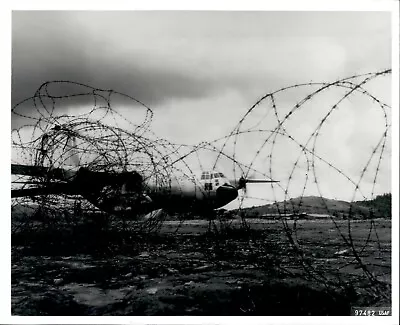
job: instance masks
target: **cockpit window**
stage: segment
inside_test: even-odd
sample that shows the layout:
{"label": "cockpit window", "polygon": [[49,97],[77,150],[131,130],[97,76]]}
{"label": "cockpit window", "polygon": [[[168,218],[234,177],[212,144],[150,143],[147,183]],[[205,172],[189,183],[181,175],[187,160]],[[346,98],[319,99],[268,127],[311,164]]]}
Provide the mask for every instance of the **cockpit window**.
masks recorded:
{"label": "cockpit window", "polygon": [[210,179],[210,177],[209,172],[204,172],[203,170],[201,177],[202,180],[209,179]]}
{"label": "cockpit window", "polygon": [[217,178],[225,178],[224,174],[223,173],[203,172],[202,172],[201,176],[201,180],[207,180]]}

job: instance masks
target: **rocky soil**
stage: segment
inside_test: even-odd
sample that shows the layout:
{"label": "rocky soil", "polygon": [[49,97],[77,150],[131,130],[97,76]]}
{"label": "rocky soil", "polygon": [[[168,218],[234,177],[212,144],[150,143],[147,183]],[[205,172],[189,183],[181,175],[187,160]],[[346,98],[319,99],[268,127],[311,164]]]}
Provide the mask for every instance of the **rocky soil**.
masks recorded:
{"label": "rocky soil", "polygon": [[[238,224],[224,227],[219,226],[212,232],[207,231],[209,223],[200,221],[186,222],[178,228],[178,222],[167,221],[159,232],[147,234],[130,232],[119,229],[100,230],[89,226],[67,230],[59,228],[25,231],[12,235],[12,315],[282,315],[349,315],[351,306],[390,306],[391,259],[390,221],[377,220],[372,232],[369,222],[360,222],[352,224],[352,239],[363,264],[359,263],[336,229],[328,222],[307,220],[296,224],[295,246],[289,239],[280,222],[263,223],[254,219],[246,230]],[[379,282],[373,286],[365,271],[365,267]],[[347,224],[342,223],[343,231],[347,230]]]}

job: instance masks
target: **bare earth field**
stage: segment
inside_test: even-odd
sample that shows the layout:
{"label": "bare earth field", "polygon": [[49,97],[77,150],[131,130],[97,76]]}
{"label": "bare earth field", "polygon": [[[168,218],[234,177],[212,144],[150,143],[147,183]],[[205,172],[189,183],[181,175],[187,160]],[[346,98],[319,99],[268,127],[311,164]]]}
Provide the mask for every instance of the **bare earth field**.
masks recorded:
{"label": "bare earth field", "polygon": [[[200,220],[188,221],[182,224],[176,221],[166,221],[158,233],[138,234],[115,227],[105,230],[90,224],[68,228],[30,228],[12,235],[12,315],[282,315],[349,315],[351,306],[391,306],[390,296],[391,278],[391,224],[389,220],[377,219],[373,221],[352,221],[350,239],[347,221],[339,220],[337,229],[330,220],[303,220],[296,223],[288,221],[289,234],[280,222],[252,219],[247,222],[247,227],[242,227],[239,220],[222,223],[216,222],[213,231],[208,231],[209,222]],[[357,253],[358,261],[351,246],[345,243],[346,239],[351,241]]]}

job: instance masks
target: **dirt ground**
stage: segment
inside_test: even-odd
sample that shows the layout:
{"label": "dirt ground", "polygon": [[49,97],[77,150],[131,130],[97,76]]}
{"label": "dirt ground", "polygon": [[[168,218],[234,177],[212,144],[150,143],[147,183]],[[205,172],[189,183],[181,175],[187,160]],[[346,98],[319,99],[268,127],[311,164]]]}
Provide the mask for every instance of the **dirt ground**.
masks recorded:
{"label": "dirt ground", "polygon": [[[247,227],[243,227],[237,219],[223,224],[216,222],[214,231],[208,231],[209,222],[200,220],[188,221],[182,224],[176,221],[166,221],[159,232],[147,234],[111,229],[106,230],[90,225],[68,229],[52,228],[39,231],[32,229],[12,235],[12,315],[280,315],[349,315],[351,306],[390,306],[391,238],[391,222],[383,220],[351,222],[351,239],[349,235],[347,222],[341,221],[336,229],[331,222],[324,220],[303,220],[296,223],[289,222],[286,232],[280,221],[248,220]],[[357,253],[358,261],[346,240],[351,242]]]}

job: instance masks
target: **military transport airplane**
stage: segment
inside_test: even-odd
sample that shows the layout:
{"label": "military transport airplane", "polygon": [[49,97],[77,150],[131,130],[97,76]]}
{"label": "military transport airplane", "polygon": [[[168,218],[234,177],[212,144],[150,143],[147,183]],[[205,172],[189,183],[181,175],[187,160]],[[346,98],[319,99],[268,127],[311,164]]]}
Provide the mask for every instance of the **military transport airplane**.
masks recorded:
{"label": "military transport airplane", "polygon": [[246,183],[272,183],[278,181],[263,179],[247,179],[243,177],[236,181],[231,181],[222,173],[218,171],[202,171],[198,176],[183,176],[178,179],[171,177],[161,185],[135,171],[118,173],[114,172],[92,171],[84,167],[80,167],[75,169],[51,168],[40,166],[34,166],[11,164],[11,174],[29,176],[24,182],[30,186],[11,190],[11,197],[33,197],[49,195],[78,195],[87,200],[99,209],[110,214],[125,216],[143,215],[152,211],[160,209],[168,213],[196,212],[200,213],[209,212],[224,206],[238,197],[238,190],[246,190]]}

